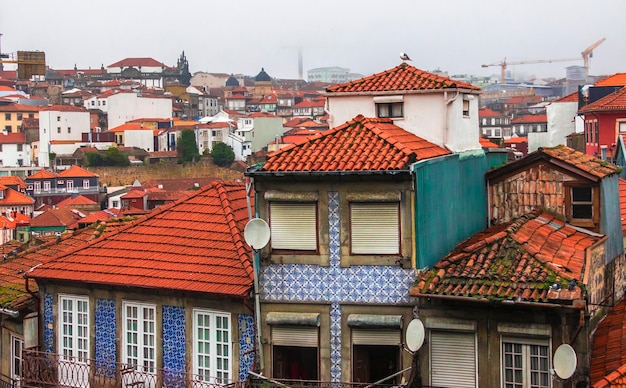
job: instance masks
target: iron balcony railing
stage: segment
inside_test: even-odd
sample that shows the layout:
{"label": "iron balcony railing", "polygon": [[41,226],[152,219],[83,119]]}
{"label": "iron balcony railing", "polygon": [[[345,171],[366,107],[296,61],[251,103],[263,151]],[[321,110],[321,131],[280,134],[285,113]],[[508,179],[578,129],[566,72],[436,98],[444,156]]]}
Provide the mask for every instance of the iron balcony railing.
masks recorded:
{"label": "iron balcony railing", "polygon": [[237,381],[189,374],[184,371],[178,371],[155,368],[148,368],[120,363],[66,356],[55,354],[29,350],[24,350],[23,359],[22,377],[20,383],[20,388],[41,387],[94,388],[131,388],[219,388],[243,388],[244,384]]}

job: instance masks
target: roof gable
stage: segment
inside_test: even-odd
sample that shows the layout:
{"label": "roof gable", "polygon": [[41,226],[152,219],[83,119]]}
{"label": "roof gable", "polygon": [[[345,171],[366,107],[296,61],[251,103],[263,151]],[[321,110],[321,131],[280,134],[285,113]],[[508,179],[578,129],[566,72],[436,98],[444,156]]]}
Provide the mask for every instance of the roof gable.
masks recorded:
{"label": "roof gable", "polygon": [[[585,250],[603,239],[602,235],[569,225],[540,209],[536,210],[510,223],[491,227],[472,236],[458,245],[429,271],[421,274],[411,292],[412,296],[461,296],[471,298],[483,298],[497,300],[510,300],[536,302],[547,302],[551,300],[569,301],[583,297],[581,288],[576,283],[582,280],[585,263]],[[550,287],[557,283],[559,288]]]}
{"label": "roof gable", "polygon": [[356,80],[341,84],[331,86],[325,89],[327,93],[364,92],[399,91],[433,90],[454,89],[466,89],[476,91],[482,90],[480,87],[464,82],[445,77],[419,69],[405,63],[402,63],[394,68]]}
{"label": "roof gable", "polygon": [[352,120],[330,130],[308,137],[304,141],[284,147],[280,150],[268,155],[268,159],[259,171],[277,172],[282,171],[300,172],[363,171],[407,170],[410,163],[420,160],[450,154],[451,152],[425,140],[393,124],[392,119],[368,118],[358,115]]}
{"label": "roof gable", "polygon": [[247,217],[245,183],[228,183],[217,181],[192,195],[169,205],[163,206],[114,234],[75,251],[61,256],[33,271],[31,277],[52,280],[78,281],[92,284],[198,292],[239,297],[247,296],[252,286],[253,274],[251,260],[251,251],[243,241],[243,231]]}
{"label": "roof gable", "polygon": [[526,168],[529,165],[541,161],[549,163],[556,167],[563,168],[575,174],[581,175],[593,181],[597,181],[609,176],[620,172],[620,168],[614,165],[563,145],[553,147],[541,147],[536,151],[531,153],[525,157],[507,164],[501,167],[492,170],[486,173],[487,179],[492,180]]}
{"label": "roof gable", "polygon": [[65,170],[64,170],[57,175],[57,177],[62,178],[60,177],[67,178],[78,178],[97,177],[97,175],[86,170],[82,168],[77,165],[72,165],[71,167]]}
{"label": "roof gable", "polygon": [[626,87],[622,87],[622,88],[587,105],[583,107],[579,110],[579,113],[584,113],[606,111],[626,111]]}

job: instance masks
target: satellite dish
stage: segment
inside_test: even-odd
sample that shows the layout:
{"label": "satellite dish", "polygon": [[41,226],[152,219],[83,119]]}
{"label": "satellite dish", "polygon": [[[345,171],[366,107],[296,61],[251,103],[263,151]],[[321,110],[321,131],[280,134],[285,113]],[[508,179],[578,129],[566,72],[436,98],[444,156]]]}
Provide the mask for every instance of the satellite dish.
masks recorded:
{"label": "satellite dish", "polygon": [[424,342],[425,332],[423,323],[418,319],[414,319],[408,324],[405,335],[405,340],[407,347],[411,352],[415,352],[420,349]]}
{"label": "satellite dish", "polygon": [[554,354],[553,359],[554,370],[558,377],[562,379],[566,379],[570,378],[573,374],[576,368],[577,364],[577,359],[575,351],[570,345],[566,344],[561,344],[557,349]]}
{"label": "satellite dish", "polygon": [[244,238],[247,244],[255,250],[261,249],[267,245],[269,241],[270,237],[270,229],[267,223],[262,219],[258,218],[254,218],[249,221],[246,225],[244,229]]}

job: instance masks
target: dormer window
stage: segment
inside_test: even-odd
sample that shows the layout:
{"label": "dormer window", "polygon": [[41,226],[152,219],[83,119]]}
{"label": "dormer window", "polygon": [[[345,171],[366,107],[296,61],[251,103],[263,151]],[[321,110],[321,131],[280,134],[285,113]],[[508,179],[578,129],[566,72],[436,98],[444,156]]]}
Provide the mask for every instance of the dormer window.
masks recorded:
{"label": "dormer window", "polygon": [[374,100],[376,108],[376,116],[382,118],[403,118],[403,96],[380,96],[374,97]]}
{"label": "dormer window", "polygon": [[590,220],[593,219],[593,191],[591,187],[571,187],[571,211],[572,219]]}

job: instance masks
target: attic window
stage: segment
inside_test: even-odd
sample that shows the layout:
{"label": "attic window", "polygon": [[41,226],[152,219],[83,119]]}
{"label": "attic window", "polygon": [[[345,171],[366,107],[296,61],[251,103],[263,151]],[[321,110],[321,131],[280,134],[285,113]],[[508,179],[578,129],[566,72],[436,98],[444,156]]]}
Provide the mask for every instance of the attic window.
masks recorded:
{"label": "attic window", "polygon": [[571,209],[572,219],[580,219],[591,220],[593,217],[593,192],[591,187],[571,187]]}
{"label": "attic window", "polygon": [[376,111],[377,117],[382,118],[403,118],[403,102],[396,102],[394,103],[376,103]]}

